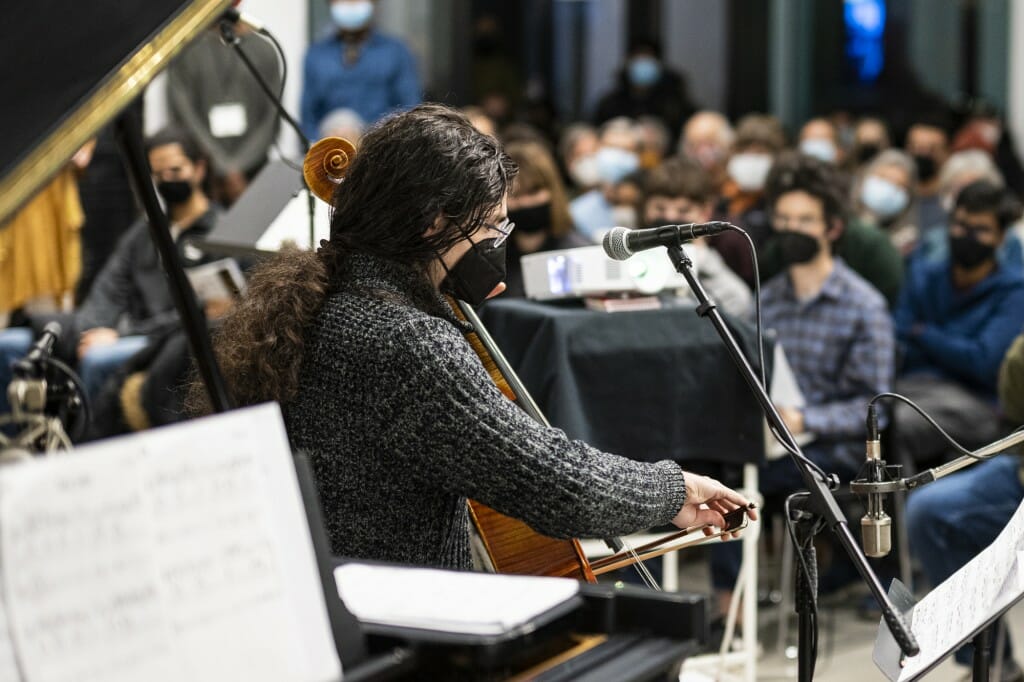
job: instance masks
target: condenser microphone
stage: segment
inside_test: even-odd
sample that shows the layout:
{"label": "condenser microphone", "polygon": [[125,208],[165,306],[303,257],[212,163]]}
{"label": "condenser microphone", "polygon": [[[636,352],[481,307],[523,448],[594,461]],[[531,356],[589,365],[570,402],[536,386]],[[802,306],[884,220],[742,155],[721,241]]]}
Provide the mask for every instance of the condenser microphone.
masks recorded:
{"label": "condenser microphone", "polygon": [[[861,521],[862,545],[866,556],[876,558],[885,556],[891,551],[891,519],[884,510],[884,493],[870,492],[867,495],[867,510]],[[868,437],[866,444],[866,456],[867,478],[870,483],[882,483],[885,479],[884,473],[885,463],[882,459],[875,406],[871,404],[868,409],[867,425]]]}
{"label": "condenser microphone", "polygon": [[56,321],[50,321],[44,327],[43,331],[24,357],[17,361],[13,367],[13,373],[15,377],[24,378],[34,378],[43,376],[42,363],[48,358],[52,356],[53,350],[62,333],[62,326]]}
{"label": "condenser microphone", "polygon": [[658,247],[680,245],[705,236],[713,236],[733,228],[728,222],[716,222],[682,224],[632,230],[624,227],[614,227],[604,236],[603,245],[606,255],[613,260],[625,260],[638,252]]}

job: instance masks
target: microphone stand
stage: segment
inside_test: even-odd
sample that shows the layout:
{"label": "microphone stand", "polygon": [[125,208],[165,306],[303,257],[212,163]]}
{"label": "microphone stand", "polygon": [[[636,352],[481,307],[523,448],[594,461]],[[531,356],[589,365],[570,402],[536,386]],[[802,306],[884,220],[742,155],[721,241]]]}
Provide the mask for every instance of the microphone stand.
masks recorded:
{"label": "microphone stand", "polygon": [[[821,480],[802,459],[794,456],[793,460],[801,474],[808,492],[809,501],[808,510],[822,519],[836,535],[840,543],[855,565],[882,609],[883,616],[894,638],[906,656],[913,656],[919,652],[919,646],[900,614],[890,600],[851,532],[827,482]],[[697,313],[711,322],[725,345],[728,353],[758,401],[768,421],[792,449],[801,454],[800,447],[773,404],[765,388],[750,365],[714,303],[710,299],[695,274],[692,261],[683,249],[681,239],[679,244],[666,247],[669,257],[677,271],[684,276],[698,303]],[[812,680],[815,662],[812,644],[816,628],[810,608],[801,608],[799,614],[799,656],[798,679],[802,682]],[[797,579],[797,586],[803,593],[796,595],[796,604],[812,605],[816,599],[816,574]],[[798,562],[798,571],[802,571],[803,562]],[[801,552],[799,545],[795,551]]]}
{"label": "microphone stand", "polygon": [[[850,487],[853,493],[868,495],[869,500],[876,495],[910,491],[950,475],[1007,450],[1024,442],[1024,427],[1000,439],[973,451],[970,455],[963,455],[949,462],[927,470],[911,477],[886,480],[859,480],[851,482]],[[996,629],[994,625],[983,628],[973,639],[974,651],[972,678],[975,682],[987,682],[989,678],[989,667],[991,654],[992,632]],[[880,473],[889,470],[884,461],[879,458],[875,459],[875,470]],[[897,471],[900,467],[896,465],[891,469]]]}

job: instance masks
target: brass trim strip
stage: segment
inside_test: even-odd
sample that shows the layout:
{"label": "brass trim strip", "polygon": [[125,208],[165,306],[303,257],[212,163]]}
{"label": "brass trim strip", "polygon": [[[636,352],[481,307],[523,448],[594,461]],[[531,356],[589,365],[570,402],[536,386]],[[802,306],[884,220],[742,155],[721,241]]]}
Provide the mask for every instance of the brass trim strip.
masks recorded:
{"label": "brass trim strip", "polygon": [[196,0],[178,15],[150,41],[141,47],[115,74],[74,111],[62,125],[48,136],[44,142],[11,170],[7,177],[0,179],[0,230],[5,221],[69,160],[75,152],[98,132],[100,128],[130,103],[168,62],[201,31],[211,25],[230,4],[230,0]]}

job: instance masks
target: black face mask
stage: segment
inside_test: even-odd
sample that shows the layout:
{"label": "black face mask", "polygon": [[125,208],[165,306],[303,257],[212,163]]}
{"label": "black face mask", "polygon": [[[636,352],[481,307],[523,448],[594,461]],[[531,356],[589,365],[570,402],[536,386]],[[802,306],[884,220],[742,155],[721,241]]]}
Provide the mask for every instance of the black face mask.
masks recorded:
{"label": "black face mask", "polygon": [[923,155],[914,155],[913,158],[917,169],[918,179],[924,182],[932,180],[936,175],[938,171],[938,166],[936,162],[932,157]]}
{"label": "black face mask", "polygon": [[524,234],[536,234],[547,231],[550,227],[551,219],[551,203],[547,202],[533,207],[517,209],[508,211],[508,219],[515,224],[515,230]]}
{"label": "black face mask", "polygon": [[869,161],[877,155],[880,151],[880,146],[876,144],[866,144],[859,147],[857,153],[857,159],[859,163],[863,164]]}
{"label": "black face mask", "polygon": [[185,204],[191,197],[194,190],[188,181],[181,180],[175,181],[162,181],[157,184],[156,188],[158,192],[164,200],[170,206]]}
{"label": "black face mask", "polygon": [[780,255],[785,266],[807,263],[817,256],[820,249],[820,243],[814,238],[801,232],[787,231],[776,233],[775,238],[779,246]]}
{"label": "black face mask", "polygon": [[969,234],[959,236],[950,236],[949,241],[951,258],[954,264],[967,269],[972,269],[995,257],[995,246],[982,243]]}
{"label": "black face mask", "polygon": [[506,279],[506,243],[496,248],[492,245],[497,239],[489,238],[473,244],[470,248],[448,272],[442,284],[443,288],[451,292],[455,297],[472,305],[477,305],[483,302],[495,287]]}

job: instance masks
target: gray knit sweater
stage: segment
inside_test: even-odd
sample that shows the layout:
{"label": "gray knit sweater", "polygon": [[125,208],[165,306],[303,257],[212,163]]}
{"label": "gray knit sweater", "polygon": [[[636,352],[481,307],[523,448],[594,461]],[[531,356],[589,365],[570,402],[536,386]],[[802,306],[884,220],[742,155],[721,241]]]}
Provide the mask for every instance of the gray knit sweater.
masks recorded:
{"label": "gray knit sweater", "polygon": [[424,277],[409,267],[363,255],[347,257],[342,284],[327,300],[307,335],[298,397],[284,408],[292,444],[311,455],[334,554],[341,556],[461,569],[470,569],[467,496],[524,521],[541,533],[556,537],[613,537],[666,523],[678,512],[686,496],[682,471],[674,462],[643,463],[605,453],[567,437],[562,431],[537,424],[497,390],[444,301]]}

